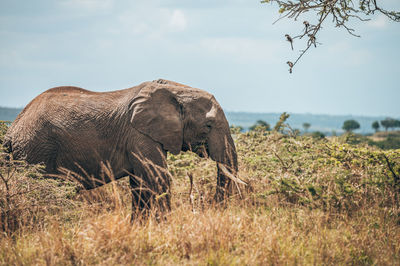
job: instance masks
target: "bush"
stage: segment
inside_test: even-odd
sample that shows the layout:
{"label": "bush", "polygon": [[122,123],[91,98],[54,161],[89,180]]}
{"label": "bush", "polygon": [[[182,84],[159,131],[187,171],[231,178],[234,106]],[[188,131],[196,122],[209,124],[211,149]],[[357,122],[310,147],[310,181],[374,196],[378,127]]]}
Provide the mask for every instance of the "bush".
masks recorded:
{"label": "bush", "polygon": [[10,125],[10,122],[6,121],[0,121],[0,146],[3,142],[4,136],[7,130],[9,125]]}
{"label": "bush", "polygon": [[396,133],[389,133],[386,138],[386,139],[381,141],[377,141],[369,140],[369,145],[377,146],[378,147],[384,150],[396,149],[400,149],[400,134]]}
{"label": "bush", "polygon": [[4,153],[2,157],[0,161],[0,230],[8,234],[15,232],[20,228],[35,227],[42,226],[47,217],[57,214],[61,216],[68,215],[68,209],[70,209],[76,204],[72,200],[76,193],[77,189],[76,185],[67,181],[50,179],[43,178],[40,172],[41,166],[29,165],[23,162],[5,158]]}
{"label": "bush", "polygon": [[[400,155],[399,151],[386,152],[367,147],[342,144],[338,140],[326,141],[308,137],[292,138],[279,134],[261,135],[254,132],[240,135],[236,142],[239,152],[247,155],[241,157],[242,163],[251,178],[250,183],[257,184],[257,192],[251,196],[255,201],[267,203],[269,198],[273,195],[277,195],[281,203],[299,204],[312,209],[316,208],[326,211],[351,213],[360,209],[378,205],[393,208],[398,212],[398,204],[393,205],[393,200],[398,197],[397,193],[399,188],[398,179],[400,168]],[[389,165],[394,165],[391,172]]]}

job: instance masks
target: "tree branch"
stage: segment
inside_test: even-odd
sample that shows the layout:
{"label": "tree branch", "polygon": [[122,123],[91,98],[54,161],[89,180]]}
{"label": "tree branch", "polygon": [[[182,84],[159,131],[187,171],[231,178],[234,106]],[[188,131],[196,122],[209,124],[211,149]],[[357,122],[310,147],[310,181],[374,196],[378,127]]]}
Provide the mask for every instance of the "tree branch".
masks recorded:
{"label": "tree branch", "polygon": [[364,22],[371,19],[364,17],[372,15],[378,12],[384,15],[393,21],[400,22],[400,12],[394,11],[389,11],[382,8],[378,5],[376,0],[299,0],[295,1],[289,0],[262,0],[261,3],[276,3],[279,7],[280,17],[272,23],[274,24],[284,18],[288,18],[297,21],[301,15],[307,12],[313,12],[319,15],[316,23],[312,24],[307,21],[302,22],[305,26],[305,27],[302,33],[292,38],[289,34],[284,35],[293,47],[293,43],[294,39],[301,39],[306,36],[308,37],[305,49],[300,50],[300,54],[294,62],[288,61],[289,71],[291,74],[293,68],[313,44],[316,49],[317,44],[321,44],[316,41],[318,33],[321,31],[323,24],[328,16],[332,16],[332,23],[334,23],[335,27],[342,27],[351,35],[355,37],[361,37],[355,33],[355,30],[348,25],[349,19],[357,19]]}

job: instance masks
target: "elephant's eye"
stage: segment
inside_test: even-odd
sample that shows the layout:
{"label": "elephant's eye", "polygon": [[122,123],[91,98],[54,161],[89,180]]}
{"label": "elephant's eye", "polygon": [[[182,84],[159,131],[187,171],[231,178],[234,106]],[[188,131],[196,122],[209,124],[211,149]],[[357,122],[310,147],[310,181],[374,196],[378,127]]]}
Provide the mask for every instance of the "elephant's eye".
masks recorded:
{"label": "elephant's eye", "polygon": [[207,129],[209,129],[209,131],[212,127],[212,122],[207,122],[206,125]]}

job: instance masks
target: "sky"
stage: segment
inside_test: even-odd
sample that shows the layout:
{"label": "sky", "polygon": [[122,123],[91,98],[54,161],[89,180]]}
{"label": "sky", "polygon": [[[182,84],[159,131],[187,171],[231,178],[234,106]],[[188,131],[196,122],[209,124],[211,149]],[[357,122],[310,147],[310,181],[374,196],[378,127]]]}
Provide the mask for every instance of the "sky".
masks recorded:
{"label": "sky", "polygon": [[[259,0],[95,0],[0,0],[0,106],[13,107],[23,107],[37,95],[51,87],[70,85],[96,91],[108,91],[131,87],[146,81],[162,78],[176,81],[211,92],[226,111],[311,113],[316,114],[381,116],[400,117],[400,23],[391,22],[382,15],[376,14],[367,22],[351,21],[351,25],[361,37],[357,38],[350,35],[343,29],[334,27],[329,20],[317,40],[323,44],[308,51],[296,66],[292,74],[288,72],[287,61],[294,61],[304,47],[303,43],[295,41],[293,52],[285,39],[284,34],[295,35],[301,31],[303,20],[315,21],[315,16],[310,15],[297,21],[283,20],[273,24],[279,17],[277,5],[261,4]],[[384,0],[385,5],[390,9],[400,10],[400,0]]]}

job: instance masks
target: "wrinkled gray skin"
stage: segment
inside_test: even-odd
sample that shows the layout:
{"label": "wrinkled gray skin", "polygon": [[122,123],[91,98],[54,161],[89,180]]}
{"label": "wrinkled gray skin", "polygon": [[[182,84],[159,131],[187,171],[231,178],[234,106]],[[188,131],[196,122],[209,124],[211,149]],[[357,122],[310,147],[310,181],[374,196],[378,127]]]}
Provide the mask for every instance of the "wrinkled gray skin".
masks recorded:
{"label": "wrinkled gray skin", "polygon": [[[235,176],[237,172],[237,157],[235,148],[223,110],[212,95],[202,90],[166,80],[159,80],[151,82],[146,82],[134,87],[122,90],[101,93],[88,91],[77,87],[58,87],[50,89],[38,96],[27,105],[10,127],[5,137],[4,146],[12,153],[15,159],[23,159],[32,164],[44,163],[46,176],[66,174],[65,169],[82,177],[80,181],[86,189],[95,188],[111,181],[107,168],[111,169],[113,178],[118,179],[130,174],[130,183],[132,190],[134,210],[147,211],[157,198],[160,209],[170,209],[169,187],[170,182],[167,170],[166,155],[167,151],[177,155],[180,151],[192,150],[201,156],[208,155],[217,163],[218,170],[216,200],[222,200],[230,180],[218,165],[222,164]],[[154,192],[139,189],[139,187],[148,187]],[[144,163],[146,159],[154,164],[150,166]],[[89,177],[95,177],[104,181],[95,180]]]}

